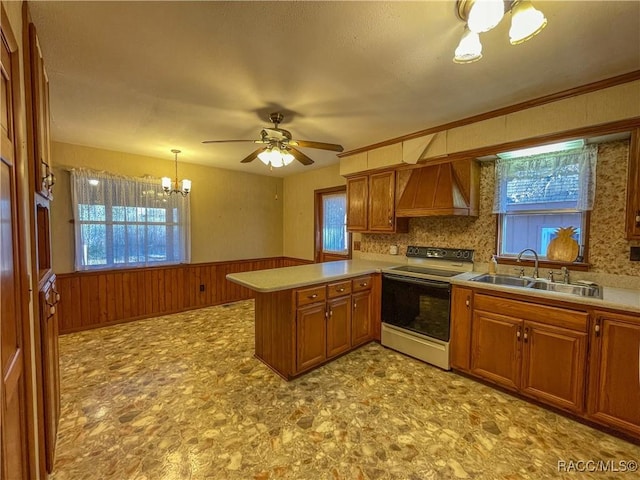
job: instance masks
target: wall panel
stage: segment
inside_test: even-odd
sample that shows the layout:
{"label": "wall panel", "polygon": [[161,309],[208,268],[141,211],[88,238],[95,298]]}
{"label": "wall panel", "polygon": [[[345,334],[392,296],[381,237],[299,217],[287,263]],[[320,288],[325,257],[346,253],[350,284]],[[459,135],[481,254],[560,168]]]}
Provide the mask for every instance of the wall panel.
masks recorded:
{"label": "wall panel", "polygon": [[61,297],[59,305],[59,329],[61,334],[100,327],[134,320],[253,298],[255,292],[226,280],[226,274],[248,271],[299,265],[314,262],[286,257],[273,258],[172,266],[59,274],[56,280]]}

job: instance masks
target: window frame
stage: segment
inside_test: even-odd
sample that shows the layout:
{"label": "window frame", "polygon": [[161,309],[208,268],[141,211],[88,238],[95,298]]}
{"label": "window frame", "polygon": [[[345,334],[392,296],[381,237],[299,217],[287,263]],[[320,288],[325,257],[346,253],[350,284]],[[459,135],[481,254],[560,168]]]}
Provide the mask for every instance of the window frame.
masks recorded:
{"label": "window frame", "polygon": [[[190,215],[190,209],[188,204],[184,207],[177,207],[174,203],[169,202],[163,205],[146,205],[141,203],[122,205],[114,204],[114,198],[110,195],[106,195],[101,203],[83,203],[81,199],[76,199],[74,194],[75,182],[83,179],[75,180],[72,176],[70,183],[72,194],[72,206],[74,213],[74,271],[81,272],[116,270],[159,267],[185,264],[190,262],[190,218],[179,220],[182,214]],[[125,241],[122,245],[124,254],[124,258],[128,259],[132,252],[127,252],[127,244],[128,226],[143,227],[144,243],[144,260],[134,262],[130,261],[116,262],[119,246],[114,245],[115,227],[124,227],[124,235]],[[86,263],[81,248],[76,244],[83,236],[82,230],[85,225],[104,226],[104,252],[105,263],[90,264],[88,255]],[[149,260],[149,234],[148,227],[155,227],[164,228],[164,240],[165,260]],[[118,181],[129,182],[135,182],[159,187],[153,195],[164,194],[158,179],[125,177],[107,172],[95,172],[97,178],[106,176],[110,182]],[[104,220],[87,219],[82,221],[82,206],[90,207],[95,206],[100,206],[104,208]],[[185,240],[184,250],[176,256],[175,251],[176,245],[174,236],[176,227]],[[151,209],[164,210],[164,221],[147,221]],[[143,209],[145,221],[140,221],[139,216],[140,211],[136,211],[136,220],[127,220],[128,208]],[[114,220],[114,209],[119,207],[123,208],[123,220]],[[140,258],[138,253],[135,258]],[[179,212],[173,212],[177,208]]]}
{"label": "window frame", "polygon": [[343,193],[345,196],[345,202],[348,202],[346,185],[340,186],[314,190],[314,261],[318,263],[337,260],[347,260],[352,258],[352,233],[346,229],[347,237],[348,253],[344,255],[334,253],[324,252],[322,248],[323,242],[323,233],[320,227],[323,223],[323,195],[330,194]]}

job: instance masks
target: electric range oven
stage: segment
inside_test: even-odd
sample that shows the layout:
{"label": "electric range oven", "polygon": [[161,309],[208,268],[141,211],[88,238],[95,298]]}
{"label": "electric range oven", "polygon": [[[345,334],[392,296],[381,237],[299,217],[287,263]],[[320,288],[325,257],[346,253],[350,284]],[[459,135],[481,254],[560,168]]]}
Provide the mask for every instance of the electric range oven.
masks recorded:
{"label": "electric range oven", "polygon": [[473,270],[473,251],[469,250],[432,247],[410,246],[407,250],[408,264],[384,270],[382,282],[382,330],[381,343],[385,346],[419,359],[449,371],[450,307],[451,277]]}

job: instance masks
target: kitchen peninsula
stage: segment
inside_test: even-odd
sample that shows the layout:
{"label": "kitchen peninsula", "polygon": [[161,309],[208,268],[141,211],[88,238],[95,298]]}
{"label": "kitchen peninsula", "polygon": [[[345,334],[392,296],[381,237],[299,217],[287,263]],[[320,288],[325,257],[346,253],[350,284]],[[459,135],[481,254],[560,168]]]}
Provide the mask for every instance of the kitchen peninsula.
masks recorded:
{"label": "kitchen peninsula", "polygon": [[288,380],[325,363],[370,341],[380,339],[380,318],[381,270],[392,267],[404,262],[393,263],[361,260],[348,260],[229,274],[227,279],[255,291],[255,355],[280,375]]}

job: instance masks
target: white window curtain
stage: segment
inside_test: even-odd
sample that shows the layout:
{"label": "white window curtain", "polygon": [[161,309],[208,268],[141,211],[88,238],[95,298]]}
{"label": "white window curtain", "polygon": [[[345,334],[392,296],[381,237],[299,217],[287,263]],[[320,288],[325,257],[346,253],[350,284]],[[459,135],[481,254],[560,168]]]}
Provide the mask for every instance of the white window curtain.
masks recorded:
{"label": "white window curtain", "polygon": [[190,195],[185,196],[177,195],[165,196],[160,180],[151,178],[133,178],[85,169],[72,169],[71,174],[71,184],[75,234],[75,270],[83,270],[185,263],[190,262]]}
{"label": "white window curtain", "polygon": [[597,145],[590,145],[582,148],[510,159],[497,159],[495,167],[495,187],[493,213],[506,213],[516,211],[538,210],[542,204],[548,209],[554,204],[561,208],[583,211],[592,210],[595,194],[597,153]]}

